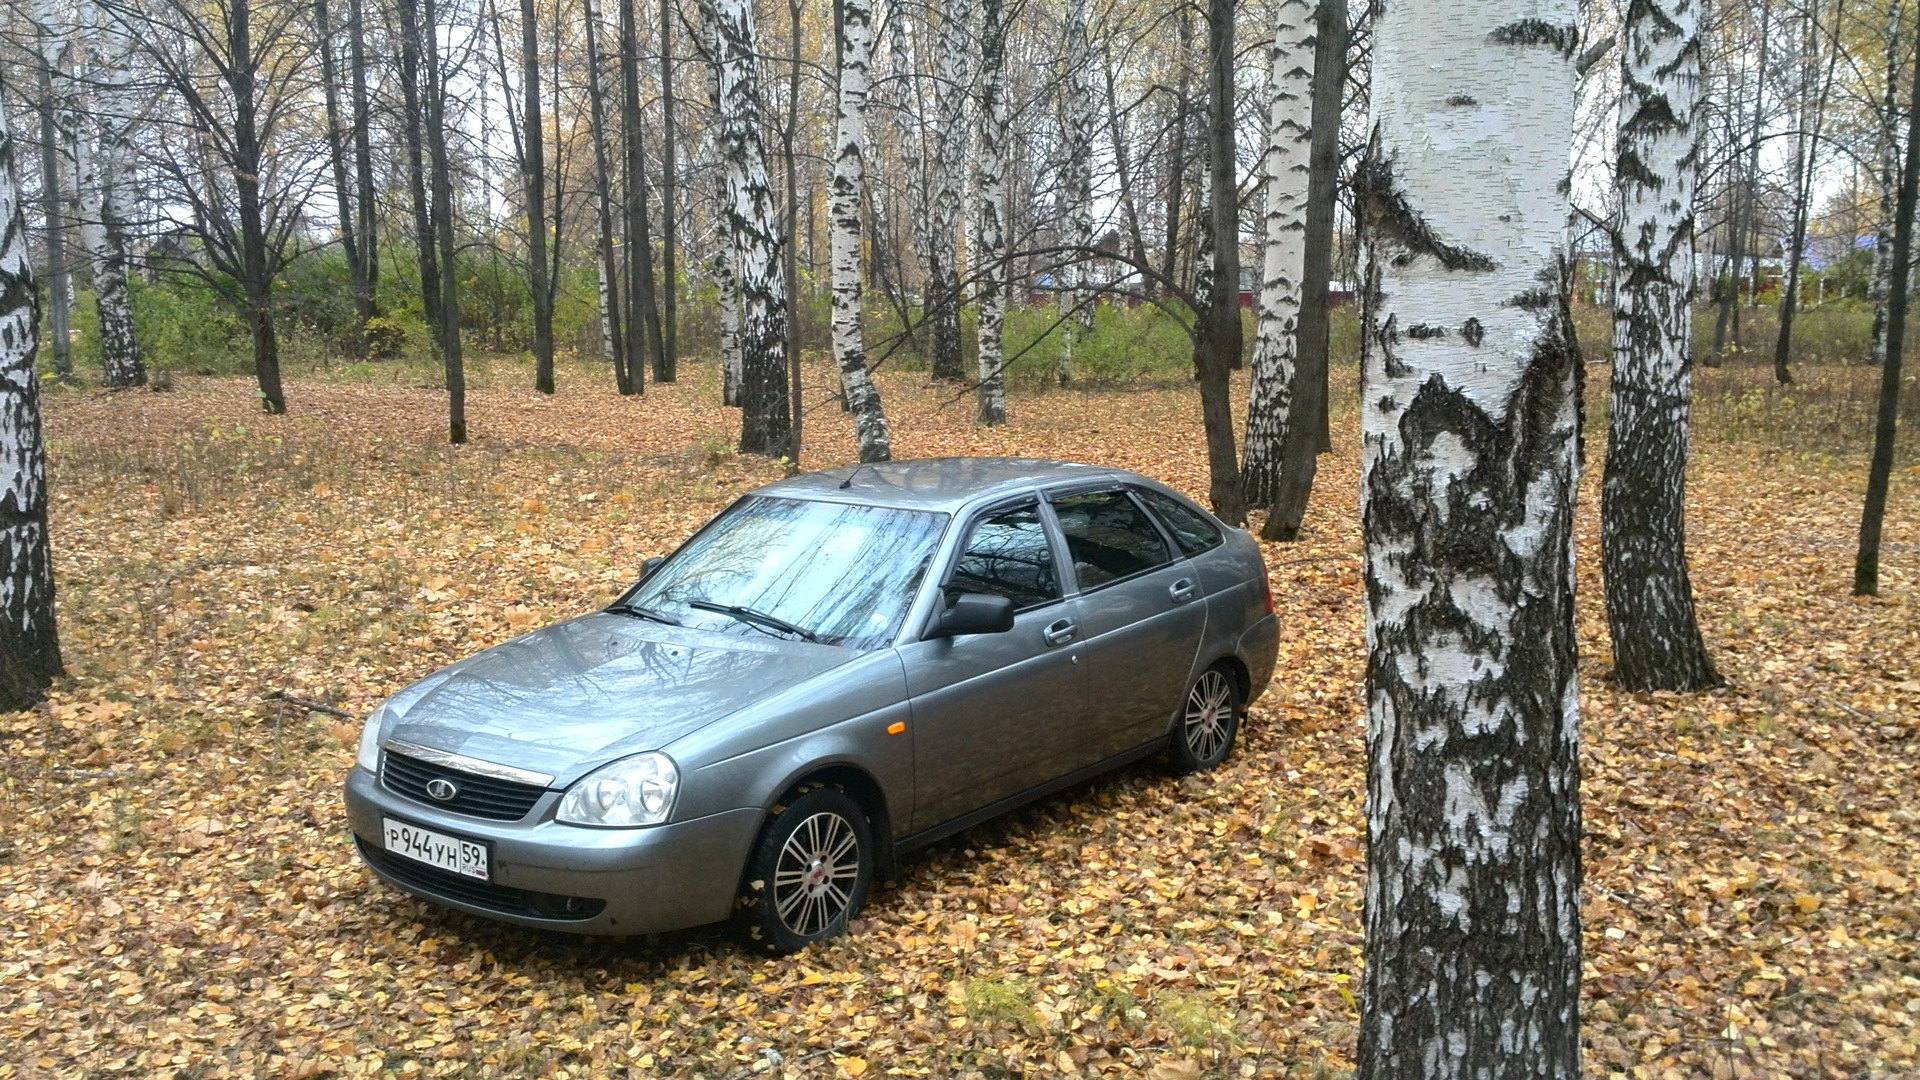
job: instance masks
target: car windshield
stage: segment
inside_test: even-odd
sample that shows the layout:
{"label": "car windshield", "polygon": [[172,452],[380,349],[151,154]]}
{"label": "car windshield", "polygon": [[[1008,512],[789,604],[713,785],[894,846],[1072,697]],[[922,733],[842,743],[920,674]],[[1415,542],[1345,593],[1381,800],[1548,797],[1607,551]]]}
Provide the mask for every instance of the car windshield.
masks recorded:
{"label": "car windshield", "polygon": [[860,649],[890,644],[948,522],[947,514],[752,495],[735,504],[658,568],[626,601],[625,607],[678,623],[726,632],[796,637]]}

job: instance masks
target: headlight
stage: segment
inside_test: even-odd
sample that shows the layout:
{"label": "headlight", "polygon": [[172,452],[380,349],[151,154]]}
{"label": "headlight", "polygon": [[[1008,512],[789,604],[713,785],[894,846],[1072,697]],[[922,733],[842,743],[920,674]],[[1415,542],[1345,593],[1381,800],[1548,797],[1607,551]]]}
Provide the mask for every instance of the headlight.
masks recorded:
{"label": "headlight", "polygon": [[573,824],[607,826],[641,826],[658,824],[666,820],[672,809],[678,785],[678,770],[670,758],[658,753],[646,753],[614,762],[577,781],[563,796],[556,815],[559,821]]}
{"label": "headlight", "polygon": [[366,721],[360,739],[355,763],[361,768],[371,773],[378,773],[380,761],[380,748],[379,741],[381,728],[388,711],[387,706],[383,704],[372,713]]}

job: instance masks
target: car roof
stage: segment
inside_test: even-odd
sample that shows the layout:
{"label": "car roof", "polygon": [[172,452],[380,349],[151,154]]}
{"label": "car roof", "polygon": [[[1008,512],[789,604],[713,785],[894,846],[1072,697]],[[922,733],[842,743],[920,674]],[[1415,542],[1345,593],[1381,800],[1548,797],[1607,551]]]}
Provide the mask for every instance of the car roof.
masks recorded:
{"label": "car roof", "polygon": [[1040,459],[985,457],[952,457],[887,462],[838,468],[788,478],[756,489],[752,494],[877,505],[954,513],[969,505],[1063,482],[1138,481],[1143,479],[1120,469]]}

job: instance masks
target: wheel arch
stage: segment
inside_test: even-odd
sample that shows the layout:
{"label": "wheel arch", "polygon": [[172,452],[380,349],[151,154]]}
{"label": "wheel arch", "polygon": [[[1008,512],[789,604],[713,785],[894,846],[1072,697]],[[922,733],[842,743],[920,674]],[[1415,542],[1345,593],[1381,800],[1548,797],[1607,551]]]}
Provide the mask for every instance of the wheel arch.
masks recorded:
{"label": "wheel arch", "polygon": [[838,788],[855,800],[867,814],[875,845],[876,875],[882,877],[892,877],[896,866],[891,817],[884,789],[871,773],[852,762],[838,761],[810,766],[787,782],[767,807],[761,828],[775,816],[775,808],[784,805],[811,787],[829,786]]}

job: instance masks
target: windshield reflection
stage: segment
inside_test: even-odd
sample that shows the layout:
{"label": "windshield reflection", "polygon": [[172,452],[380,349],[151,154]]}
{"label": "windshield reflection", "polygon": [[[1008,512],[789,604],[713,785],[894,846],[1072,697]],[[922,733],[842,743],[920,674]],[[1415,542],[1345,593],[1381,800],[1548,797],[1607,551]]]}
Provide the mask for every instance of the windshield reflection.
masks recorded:
{"label": "windshield reflection", "polygon": [[[828,644],[867,648],[890,644],[948,522],[946,514],[753,495],[736,504],[654,572],[626,604],[647,609],[683,624],[730,633],[787,635],[768,624],[782,620]],[[773,619],[736,618],[714,608],[736,608]]]}

